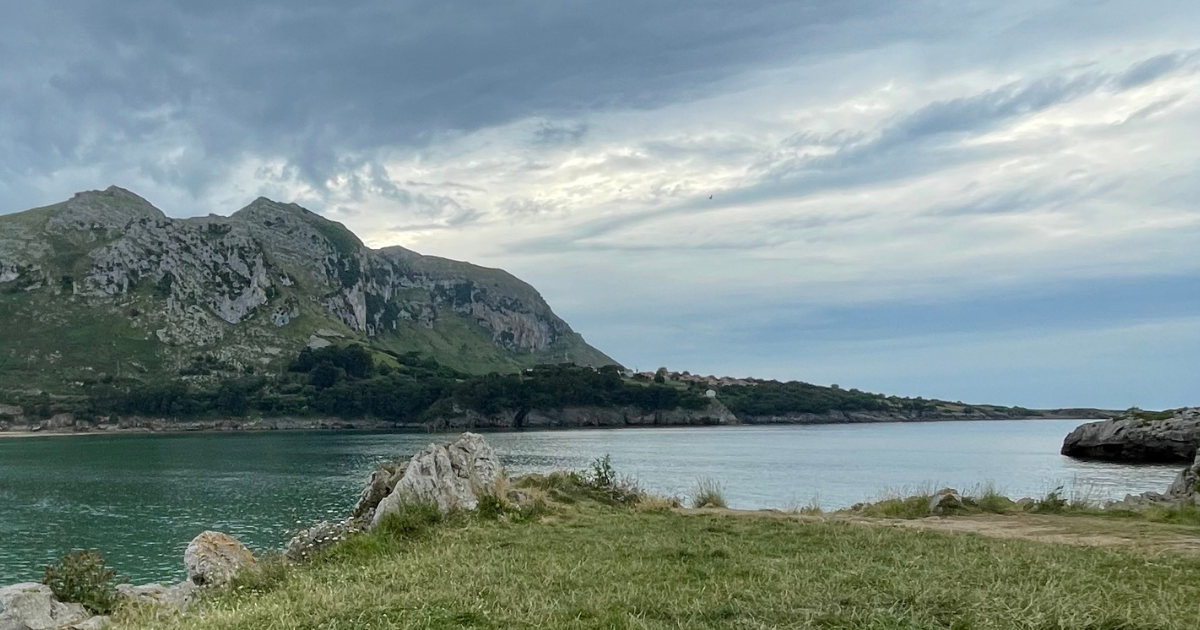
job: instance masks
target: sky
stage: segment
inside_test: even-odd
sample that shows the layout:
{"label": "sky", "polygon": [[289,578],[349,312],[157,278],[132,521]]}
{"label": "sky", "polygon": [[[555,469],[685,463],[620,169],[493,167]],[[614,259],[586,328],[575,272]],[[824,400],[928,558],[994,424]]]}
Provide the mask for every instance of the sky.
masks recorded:
{"label": "sky", "polygon": [[373,247],[394,245],[510,271],[538,288],[554,309],[591,343],[629,367],[796,380],[904,395],[1040,407],[1166,408],[1200,403],[1200,4],[1192,0],[893,0],[472,2],[371,0],[265,2],[134,0],[117,3],[63,0],[40,3],[6,2],[0,27],[0,214],[55,203],[78,191],[118,185],[135,191],[174,217],[232,213],[260,195],[305,206],[351,228]]}

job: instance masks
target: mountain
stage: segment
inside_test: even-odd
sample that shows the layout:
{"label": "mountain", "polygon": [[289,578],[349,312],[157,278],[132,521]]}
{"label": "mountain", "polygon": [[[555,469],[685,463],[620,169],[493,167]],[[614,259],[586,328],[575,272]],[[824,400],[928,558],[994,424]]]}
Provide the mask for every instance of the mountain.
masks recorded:
{"label": "mountain", "polygon": [[298,206],[260,198],[230,216],[172,219],[133,192],[112,186],[106,190],[79,193],[64,203],[0,217],[0,350],[0,390],[43,390],[67,393],[98,380],[160,381],[179,377],[204,378],[280,371],[302,348],[360,342],[379,355],[418,352],[467,373],[512,372],[538,363],[615,364],[558,318],[534,288],[503,271],[420,254],[398,247],[370,250],[346,227]]}

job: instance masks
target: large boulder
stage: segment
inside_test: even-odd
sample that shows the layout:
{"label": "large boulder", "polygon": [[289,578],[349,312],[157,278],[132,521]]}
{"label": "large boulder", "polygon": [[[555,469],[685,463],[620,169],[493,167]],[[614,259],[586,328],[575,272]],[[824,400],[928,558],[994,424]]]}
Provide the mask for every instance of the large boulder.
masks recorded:
{"label": "large boulder", "polygon": [[256,564],[253,554],[236,538],[220,532],[206,531],[195,537],[185,549],[184,562],[189,580],[197,586],[221,586],[229,583],[241,569]]}
{"label": "large boulder", "polygon": [[459,439],[449,444],[439,445],[432,444],[412,457],[390,494],[378,504],[371,521],[371,528],[377,527],[385,516],[396,511],[406,502],[423,501],[434,502],[443,513],[455,509],[475,509],[482,494],[493,492],[504,474],[502,465],[490,446],[482,436],[474,433],[463,433]]}
{"label": "large boulder", "polygon": [[0,630],[46,630],[67,627],[89,620],[92,616],[82,605],[62,603],[57,600],[48,586],[37,583],[22,583],[0,588]]}
{"label": "large boulder", "polygon": [[1114,419],[1084,424],[1078,427],[1065,438],[1061,451],[1065,455],[1078,458],[1137,463],[1190,462],[1196,457],[1200,436],[1200,408],[1175,410],[1168,418],[1134,409]]}

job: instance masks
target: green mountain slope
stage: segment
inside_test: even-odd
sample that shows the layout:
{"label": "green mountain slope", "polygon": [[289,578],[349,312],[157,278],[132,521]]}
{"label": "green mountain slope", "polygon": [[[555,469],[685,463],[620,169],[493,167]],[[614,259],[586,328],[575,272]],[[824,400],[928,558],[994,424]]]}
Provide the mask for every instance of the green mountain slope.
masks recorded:
{"label": "green mountain slope", "polygon": [[421,352],[446,365],[468,373],[509,372],[540,363],[573,362],[584,366],[616,363],[588,344],[552,311],[535,289],[506,272],[419,254],[399,247],[371,250],[343,226],[302,208],[261,198],[228,217],[172,219],[134,193],[115,187],[83,193],[57,205],[0,217],[0,390],[72,393],[87,383],[110,380],[152,383],[172,379],[213,380],[239,374],[278,372],[302,348],[357,341],[378,352]]}

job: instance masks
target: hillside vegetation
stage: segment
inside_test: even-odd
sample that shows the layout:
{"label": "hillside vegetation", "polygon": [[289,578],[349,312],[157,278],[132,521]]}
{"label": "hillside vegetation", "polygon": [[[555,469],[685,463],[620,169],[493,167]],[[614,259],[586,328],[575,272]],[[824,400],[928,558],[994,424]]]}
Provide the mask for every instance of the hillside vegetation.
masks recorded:
{"label": "hillside vegetation", "polygon": [[[1020,408],[970,407],[955,403],[894,397],[796,382],[757,381],[753,384],[717,387],[715,402],[707,397],[708,387],[701,382],[626,376],[615,366],[540,365],[514,373],[471,374],[454,369],[420,353],[380,352],[358,344],[305,349],[288,360],[277,373],[246,373],[212,355],[202,355],[180,369],[175,379],[147,383],[134,378],[88,380],[74,396],[27,395],[16,399],[27,416],[45,418],[68,412],[84,423],[123,417],[173,418],[318,417],[383,420],[401,426],[520,426],[529,412],[571,409],[628,410],[654,416],[636,421],[657,423],[657,413],[679,410],[698,412],[723,403],[742,422],[828,420],[860,418],[906,420],[973,417],[1031,417],[1040,413]],[[566,425],[623,421],[586,419],[565,421]],[[686,418],[668,423],[692,423],[700,421]]]}

